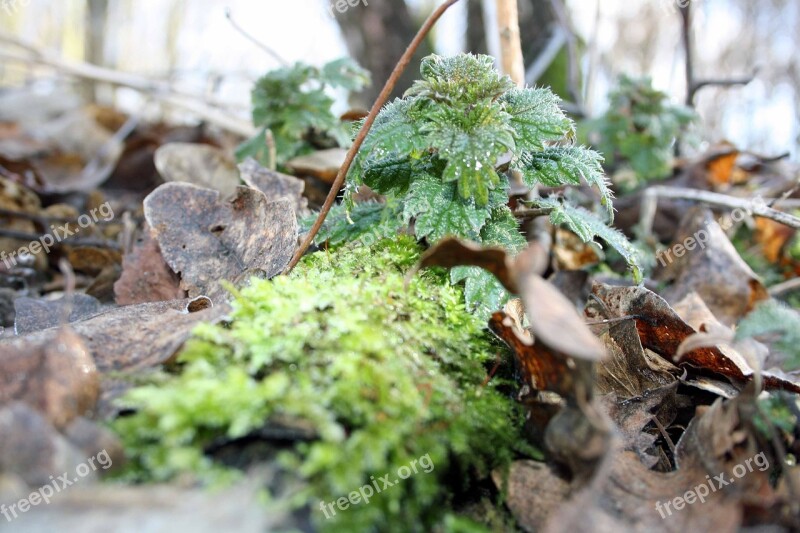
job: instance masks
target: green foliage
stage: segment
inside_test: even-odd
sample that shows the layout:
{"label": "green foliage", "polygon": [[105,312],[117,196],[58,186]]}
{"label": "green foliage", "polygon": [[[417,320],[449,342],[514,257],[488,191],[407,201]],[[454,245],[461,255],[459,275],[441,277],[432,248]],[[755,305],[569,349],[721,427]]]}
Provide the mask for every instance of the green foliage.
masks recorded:
{"label": "green foliage", "polygon": [[369,83],[369,74],[347,57],[326,64],[320,68],[301,63],[271,71],[258,80],[252,92],[252,122],[260,130],[258,134],[241,145],[237,151],[237,158],[243,159],[250,155],[263,163],[268,164],[265,134],[268,129],[273,134],[278,164],[310,149],[305,137],[312,131],[330,136],[343,146],[350,142],[350,128],[341,123],[331,110],[334,100],[328,93],[329,88],[340,88],[355,92]]}
{"label": "green foliage", "polygon": [[609,166],[620,164],[630,167],[636,176],[636,185],[665,177],[670,173],[673,159],[673,146],[680,134],[697,118],[695,112],[688,107],[670,104],[666,94],[653,88],[650,78],[636,79],[624,75],[619,78],[619,87],[610,94],[610,108],[603,116],[583,124],[582,130],[586,130],[589,141],[603,153]]}
{"label": "green foliage", "polygon": [[[448,284],[440,270],[430,270],[412,278],[406,288],[403,274],[418,261],[420,249],[411,236],[383,240],[371,247],[344,247],[335,252],[319,252],[306,257],[290,276],[255,281],[234,300],[231,325],[201,325],[179,357],[179,372],[155,384],[134,388],[124,399],[125,406],[136,410],[135,415],[119,418],[115,424],[131,460],[130,475],[145,479],[167,480],[181,473],[219,474],[221,467],[202,451],[214,440],[242,438],[272,420],[298,420],[313,428],[319,438],[295,444],[278,456],[281,465],[304,480],[304,488],[291,499],[301,506],[308,505],[317,527],[331,531],[426,530],[445,519],[454,490],[507,464],[524,441],[522,408],[495,387],[503,381],[496,378],[483,388],[488,362],[493,360],[499,347],[486,333],[481,322],[465,310],[462,291]],[[427,454],[434,466],[430,473],[419,472],[376,495],[365,505],[353,505],[326,521],[318,502],[331,502],[388,473],[394,480],[398,469]]]}
{"label": "green foliage", "polygon": [[769,438],[773,435],[772,427],[776,427],[780,430],[788,433],[792,433],[798,422],[797,418],[789,404],[796,401],[794,396],[786,394],[771,394],[757,399],[758,403],[759,411],[753,420],[756,427],[762,434]]}
{"label": "green foliage", "polygon": [[748,338],[759,338],[770,342],[775,349],[787,358],[786,365],[789,370],[800,368],[800,313],[780,303],[776,300],[771,299],[760,303],[738,325],[736,331],[736,340]]}
{"label": "green foliage", "polygon": [[552,223],[558,225],[563,224],[580,237],[583,242],[593,242],[597,236],[604,241],[620,254],[626,261],[632,270],[634,278],[637,282],[641,282],[642,276],[640,261],[640,253],[634,245],[619,231],[604,224],[602,220],[588,210],[565,203],[553,198],[537,200],[534,204],[538,207],[551,209],[550,218]]}
{"label": "green foliage", "polygon": [[[508,179],[501,170],[507,168],[521,171],[527,184],[563,185],[580,184],[582,179],[598,189],[610,220],[612,216],[611,196],[602,171],[599,154],[583,147],[554,145],[574,138],[574,124],[559,108],[559,99],[548,88],[516,88],[510,79],[494,70],[492,57],[463,54],[453,57],[429,56],[422,61],[420,77],[403,97],[390,103],[381,111],[356,158],[348,177],[349,195],[362,183],[388,198],[388,205],[399,206],[394,212],[412,228],[416,237],[427,239],[431,244],[449,235],[519,251],[525,242],[508,207]],[[454,269],[451,279],[454,283],[464,281],[467,306],[484,314],[495,310],[509,296],[492,276],[476,268]]]}

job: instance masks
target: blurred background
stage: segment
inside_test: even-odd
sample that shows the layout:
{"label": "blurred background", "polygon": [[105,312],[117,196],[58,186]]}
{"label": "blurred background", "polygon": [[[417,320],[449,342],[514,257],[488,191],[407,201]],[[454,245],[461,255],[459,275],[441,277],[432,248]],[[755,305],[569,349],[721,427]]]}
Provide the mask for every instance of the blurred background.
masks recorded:
{"label": "blurred background", "polygon": [[[247,121],[251,86],[255,80],[269,70],[300,60],[316,66],[348,54],[373,73],[373,86],[346,102],[344,93],[338,95],[337,108],[368,107],[417,28],[438,2],[427,0],[367,0],[353,6],[322,0],[137,0],[0,0],[0,85],[44,92],[69,88],[83,97],[130,111],[167,114],[173,119],[192,120],[192,113],[164,103],[163,94],[170,91],[214,106],[228,116]],[[676,103],[688,103],[685,42],[687,35],[693,45],[691,68],[695,87],[692,99],[702,119],[697,136],[712,143],[727,140],[742,148],[770,155],[788,154],[796,162],[800,151],[800,2],[796,0],[692,0],[690,21],[681,15],[685,0],[519,0],[520,20],[528,84],[550,85],[564,98],[566,109],[580,117],[595,117],[608,107],[608,95],[620,73],[652,76],[654,87],[667,93]],[[463,0],[445,15],[421,53],[449,54],[467,51],[497,55],[494,1]],[[135,77],[137,82],[158,80],[152,91],[79,83],[56,68],[25,60],[32,54],[50,54],[60,62],[86,62]],[[417,66],[412,64],[398,90],[399,95],[417,75]],[[236,26],[270,49],[269,53],[249,40]]]}

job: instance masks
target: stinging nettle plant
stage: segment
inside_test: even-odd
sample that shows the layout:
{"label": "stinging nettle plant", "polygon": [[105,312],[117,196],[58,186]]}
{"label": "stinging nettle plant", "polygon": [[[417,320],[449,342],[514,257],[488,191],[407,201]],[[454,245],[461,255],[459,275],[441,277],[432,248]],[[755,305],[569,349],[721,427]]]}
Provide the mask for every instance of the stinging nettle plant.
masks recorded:
{"label": "stinging nettle plant", "polygon": [[[574,123],[560,110],[558,97],[546,88],[517,88],[509,77],[498,74],[490,56],[464,54],[452,57],[429,56],[422,61],[421,78],[401,98],[390,103],[380,112],[349,172],[345,206],[330,215],[318,239],[334,244],[375,231],[375,223],[387,225],[387,233],[400,226],[408,226],[419,240],[424,238],[431,244],[449,235],[518,252],[527,244],[508,205],[508,183],[505,170],[519,171],[528,186],[580,185],[583,180],[598,189],[604,211],[603,218],[552,197],[538,201],[539,206],[550,210],[553,223],[565,223],[587,242],[598,236],[615,246],[635,269],[635,252],[623,235],[605,224],[613,220],[612,194],[604,176],[599,153],[571,143],[575,135]],[[464,282],[468,307],[494,311],[508,295],[491,274],[475,267],[458,267],[451,270],[451,283]],[[381,209],[374,204],[354,204],[351,197],[362,183],[387,198]],[[346,220],[350,231],[342,231]]]}

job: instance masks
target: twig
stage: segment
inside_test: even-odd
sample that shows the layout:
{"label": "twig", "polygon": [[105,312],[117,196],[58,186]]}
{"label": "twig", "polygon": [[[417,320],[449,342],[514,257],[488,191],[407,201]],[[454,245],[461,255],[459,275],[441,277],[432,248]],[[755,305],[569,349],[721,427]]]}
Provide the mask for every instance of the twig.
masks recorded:
{"label": "twig", "polygon": [[693,42],[691,36],[691,3],[685,5],[680,7],[680,14],[682,18],[682,39],[685,55],[685,74],[687,91],[686,102],[687,106],[694,107],[694,102],[696,94],[700,89],[710,86],[730,87],[740,85],[747,85],[753,80],[757,72],[748,78],[713,79],[696,80],[694,69],[694,51]]}
{"label": "twig", "polygon": [[789,280],[788,280],[769,287],[768,291],[769,295],[773,297],[777,297],[789,292],[796,290],[800,290],[800,278],[794,278]]}
{"label": "twig", "polygon": [[546,216],[550,214],[554,208],[546,207],[544,208],[523,208],[514,210],[513,214],[517,219],[522,220],[531,220],[542,216]]}
{"label": "twig", "polygon": [[424,40],[431,29],[447,9],[460,0],[446,0],[427,19],[401,57],[376,100],[348,152],[316,220],[285,270],[283,274],[288,274],[296,265],[310,246],[323,223],[335,200],[356,155],[363,143],[380,110],[391,94],[400,77],[407,67],[417,49]]}
{"label": "twig", "polygon": [[231,9],[227,6],[225,9],[225,16],[237,32],[267,53],[269,55],[284,66],[288,66],[290,63],[283,58],[268,46],[258,40],[253,36],[247,32],[233,19]]}
{"label": "twig", "polygon": [[551,0],[551,6],[560,24],[566,33],[568,57],[568,89],[575,104],[580,107],[581,93],[578,87],[579,81],[578,63],[579,61],[575,33],[570,25],[569,19],[560,0]]}
{"label": "twig", "polygon": [[771,208],[766,205],[766,201],[757,203],[749,199],[737,198],[713,192],[699,190],[657,186],[647,189],[642,199],[652,196],[663,198],[681,199],[695,201],[735,209],[743,209],[750,212],[754,215],[770,219],[796,229],[800,229],[800,218]]}
{"label": "twig", "polygon": [[527,69],[525,75],[525,80],[528,85],[534,85],[549,67],[555,59],[560,51],[567,41],[567,35],[565,30],[560,26],[555,28],[546,45],[539,54],[533,63]]}
{"label": "twig", "polygon": [[203,97],[177,91],[164,82],[96,66],[85,62],[69,62],[58,56],[8,35],[0,33],[0,42],[15,46],[29,52],[29,56],[15,54],[10,52],[0,52],[0,59],[45,65],[71,76],[130,88],[153,96],[164,102],[191,112],[206,121],[233,133],[247,137],[254,135],[257,131],[249,122],[237,119],[221,109],[211,105],[222,106],[221,102],[210,101]]}

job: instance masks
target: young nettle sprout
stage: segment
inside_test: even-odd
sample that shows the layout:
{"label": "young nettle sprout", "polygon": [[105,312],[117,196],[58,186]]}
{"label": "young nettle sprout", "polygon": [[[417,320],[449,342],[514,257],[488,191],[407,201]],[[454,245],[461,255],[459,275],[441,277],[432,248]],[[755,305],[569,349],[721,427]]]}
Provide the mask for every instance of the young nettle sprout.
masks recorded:
{"label": "young nettle sprout", "polygon": [[[432,244],[448,235],[518,251],[527,243],[507,205],[509,184],[504,169],[519,171],[527,185],[580,185],[584,180],[598,189],[607,221],[613,218],[612,195],[602,171],[600,154],[584,147],[572,145],[575,124],[560,110],[558,97],[546,88],[517,88],[509,77],[497,73],[489,56],[465,54],[452,57],[429,56],[422,61],[421,78],[401,98],[390,103],[380,112],[348,175],[348,196],[362,183],[387,198],[382,216],[376,216],[375,204],[348,205],[348,214],[341,210],[329,219],[319,239],[335,236],[352,239],[371,231],[375,220],[391,225],[411,225],[415,236]],[[508,295],[490,273],[474,267],[458,267],[451,271],[451,282],[466,281],[467,306],[494,311]],[[584,240],[593,240],[598,226],[613,237],[613,244],[628,248],[624,254],[633,261],[633,250],[624,238],[586,210],[575,210],[566,215],[561,202],[550,199],[554,222],[573,225]],[[342,232],[343,219],[354,227]],[[583,218],[591,219],[591,229]]]}

